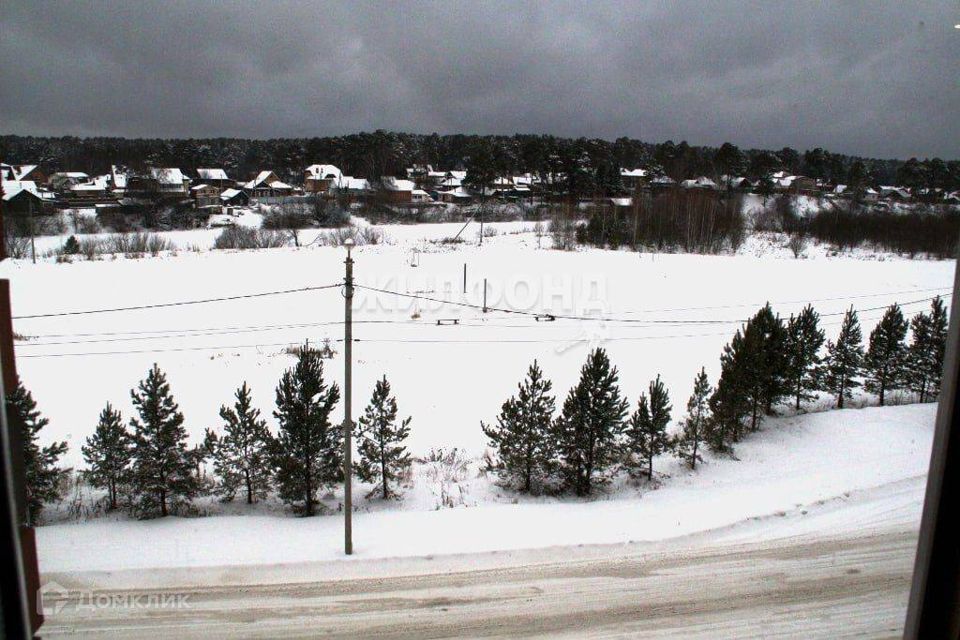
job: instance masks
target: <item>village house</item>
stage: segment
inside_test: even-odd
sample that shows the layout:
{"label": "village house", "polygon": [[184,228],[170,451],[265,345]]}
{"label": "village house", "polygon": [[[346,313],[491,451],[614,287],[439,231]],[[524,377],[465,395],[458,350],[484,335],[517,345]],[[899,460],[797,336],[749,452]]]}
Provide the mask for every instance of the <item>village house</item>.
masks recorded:
{"label": "village house", "polygon": [[196,209],[211,207],[219,207],[221,203],[219,196],[221,190],[215,186],[203,183],[191,187],[190,194]]}
{"label": "village house", "polygon": [[684,180],[680,183],[680,187],[686,189],[694,189],[714,191],[718,191],[720,188],[715,181],[705,176],[701,176],[695,179],[690,179]]}
{"label": "village house", "polygon": [[325,194],[330,193],[333,188],[337,186],[338,181],[343,177],[341,170],[336,166],[328,164],[314,164],[306,168],[304,178],[304,191],[308,193],[314,193]]}
{"label": "village house", "polygon": [[63,191],[74,185],[80,184],[86,182],[89,178],[88,174],[81,172],[55,172],[50,177],[48,181],[49,187],[54,191]]}
{"label": "village house", "polygon": [[173,197],[177,196],[184,197],[188,195],[188,192],[190,180],[185,176],[179,168],[151,168],[149,172],[149,178],[154,184],[154,190],[162,196]]}
{"label": "village house", "polygon": [[47,180],[47,176],[40,169],[38,165],[25,164],[23,165],[12,165],[4,163],[0,163],[0,172],[3,181],[30,181],[37,185],[45,184]]}
{"label": "village house", "polygon": [[44,211],[45,202],[35,182],[31,181],[2,180],[2,198],[4,210],[12,214],[28,214],[40,213]]}
{"label": "village house", "polygon": [[196,170],[197,178],[197,182],[215,187],[220,190],[233,186],[234,182],[228,177],[224,169],[220,168],[199,168]]}
{"label": "village house", "polygon": [[805,176],[795,175],[781,175],[785,172],[778,172],[772,175],[773,180],[774,190],[781,193],[815,195],[820,193],[816,180]]}
{"label": "village house", "polygon": [[277,203],[292,195],[294,188],[290,185],[281,181],[272,170],[260,171],[255,178],[243,185],[243,189],[247,192],[250,197],[258,200],[264,203]]}
{"label": "village house", "polygon": [[398,179],[394,177],[384,177],[381,181],[385,200],[389,203],[396,204],[408,204],[413,202],[413,192],[415,188],[414,182],[410,180]]}
{"label": "village house", "polygon": [[223,206],[229,206],[233,207],[238,206],[247,206],[249,203],[249,195],[245,192],[239,189],[233,188],[226,188],[218,195],[219,203]]}
{"label": "village house", "polygon": [[632,192],[646,185],[649,178],[649,171],[638,168],[634,169],[620,168],[620,175],[621,183],[625,189]]}
{"label": "village house", "polygon": [[338,197],[346,198],[348,202],[362,201],[369,197],[373,191],[368,179],[341,175],[334,184],[332,192]]}

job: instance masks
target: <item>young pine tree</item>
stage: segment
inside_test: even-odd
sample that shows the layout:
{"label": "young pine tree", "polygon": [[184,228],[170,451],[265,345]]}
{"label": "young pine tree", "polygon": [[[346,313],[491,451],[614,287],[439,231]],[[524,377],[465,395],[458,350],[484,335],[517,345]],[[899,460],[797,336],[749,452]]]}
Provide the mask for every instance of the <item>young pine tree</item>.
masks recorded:
{"label": "young pine tree", "polygon": [[752,318],[746,324],[743,331],[742,349],[744,350],[740,372],[742,379],[742,389],[750,409],[750,428],[753,432],[758,429],[761,412],[771,413],[773,405],[789,392],[788,383],[785,376],[786,370],[785,329],[779,316],[775,316],[768,303]]}
{"label": "young pine tree", "polygon": [[819,328],[819,316],[812,306],[807,305],[798,316],[791,316],[787,324],[785,345],[786,367],[786,374],[791,394],[795,401],[795,408],[799,411],[802,401],[814,398],[813,392],[819,388],[820,384],[818,373],[821,361],[819,352],[825,340],[824,331]]}
{"label": "young pine tree", "polygon": [[649,400],[647,394],[641,393],[637,409],[631,416],[625,429],[628,467],[632,475],[646,474],[648,481],[653,479],[653,458],[669,450],[671,442],[666,430],[670,420],[671,407],[667,391],[658,375],[656,380],[649,383]]}
{"label": "young pine tree", "polygon": [[45,447],[41,447],[38,442],[39,432],[50,422],[37,411],[37,405],[31,394],[18,378],[16,389],[7,397],[7,413],[11,428],[20,428],[23,440],[24,465],[26,478],[27,524],[32,526],[37,524],[45,503],[55,500],[60,496],[60,479],[63,471],[56,466],[61,456],[65,454],[68,448],[66,442],[55,442]]}
{"label": "young pine tree", "polygon": [[567,486],[573,489],[578,496],[589,495],[596,484],[606,481],[606,473],[616,460],[625,417],[628,411],[628,402],[619,393],[617,368],[611,366],[608,356],[602,348],[597,348],[588,357],[581,370],[580,381],[569,393],[563,404],[561,414],[555,424],[561,473]]}
{"label": "young pine tree", "polygon": [[84,476],[92,486],[107,490],[110,510],[117,509],[120,488],[127,482],[129,474],[133,440],[124,423],[120,412],[114,409],[108,402],[101,413],[94,433],[86,439],[86,444],[81,447],[83,457],[89,468],[84,472]]}
{"label": "young pine tree", "polygon": [[675,455],[688,464],[692,470],[696,468],[697,462],[703,462],[700,453],[700,447],[707,435],[708,425],[711,419],[709,400],[712,391],[704,367],[695,379],[694,390],[687,403],[687,414],[684,420],[682,431],[676,438],[674,442]]}
{"label": "young pine tree", "polygon": [[187,435],[183,424],[184,418],[172,395],[165,375],[155,363],[145,379],[140,382],[137,389],[131,391],[132,400],[139,417],[131,419],[133,438],[131,483],[136,503],[136,509],[140,516],[146,518],[167,516],[172,510],[187,502],[197,493],[199,486],[194,470],[195,455],[187,446]]}
{"label": "young pine tree", "polygon": [[331,415],[340,395],[338,386],[334,383],[328,385],[323,379],[323,362],[315,350],[301,349],[295,366],[284,373],[276,389],[276,409],[273,414],[279,420],[279,431],[274,443],[272,456],[279,496],[286,503],[292,506],[295,512],[305,516],[315,515],[317,502],[316,493],[320,487],[332,485],[342,479],[342,448],[343,436],[342,425],[331,424]]}
{"label": "young pine tree", "polygon": [[208,453],[213,458],[215,474],[220,478],[218,492],[227,500],[233,500],[238,490],[244,491],[247,505],[265,497],[270,487],[271,470],[269,456],[272,439],[265,420],[261,418],[260,410],[252,406],[251,390],[245,382],[235,391],[235,400],[233,408],[222,404],[219,413],[224,422],[223,435],[218,437],[210,432],[206,446]]}
{"label": "young pine tree", "polygon": [[919,401],[924,402],[935,397],[939,391],[946,343],[947,323],[946,310],[941,299],[938,297],[933,300],[930,313],[918,313],[911,321],[911,341],[907,351],[906,386],[919,396]]}
{"label": "young pine tree", "polygon": [[869,336],[869,347],[864,359],[865,387],[867,391],[878,394],[880,407],[884,405],[887,392],[900,388],[906,378],[905,371],[907,351],[905,341],[908,325],[898,305],[892,304]]}
{"label": "young pine tree", "polygon": [[852,308],[845,313],[841,330],[836,342],[828,342],[825,364],[824,385],[826,390],[837,397],[837,407],[843,409],[845,399],[852,398],[852,391],[861,385],[856,379],[861,373],[863,359],[862,334],[857,314]]}
{"label": "young pine tree", "polygon": [[[390,384],[385,376],[377,382],[372,397],[357,425],[355,434],[359,456],[359,460],[355,467],[356,474],[365,482],[379,482],[383,500],[395,494],[390,488],[390,483],[398,480],[403,470],[409,466],[411,457],[403,443],[409,434],[411,418],[407,417],[397,424],[398,410],[396,398],[392,396]],[[371,494],[376,493],[376,488]]]}
{"label": "young pine tree", "polygon": [[544,376],[535,360],[528,370],[526,379],[518,385],[518,395],[510,398],[503,404],[495,426],[481,423],[481,427],[495,453],[495,461],[492,465],[492,469],[523,491],[529,493],[536,483],[543,481],[549,473],[555,452],[551,433],[555,402],[554,396],[550,394],[553,385]]}
{"label": "young pine tree", "polygon": [[944,303],[938,295],[931,303],[930,322],[931,348],[931,367],[930,371],[931,393],[934,397],[938,395],[940,390],[948,331],[948,316]]}
{"label": "young pine tree", "polygon": [[749,353],[744,343],[743,333],[738,329],[730,343],[725,346],[721,355],[721,375],[716,389],[710,399],[709,403],[713,416],[709,422],[705,440],[711,450],[717,453],[731,453],[733,443],[738,442],[742,436],[744,419],[751,414],[751,405],[748,401],[745,387],[748,382]]}

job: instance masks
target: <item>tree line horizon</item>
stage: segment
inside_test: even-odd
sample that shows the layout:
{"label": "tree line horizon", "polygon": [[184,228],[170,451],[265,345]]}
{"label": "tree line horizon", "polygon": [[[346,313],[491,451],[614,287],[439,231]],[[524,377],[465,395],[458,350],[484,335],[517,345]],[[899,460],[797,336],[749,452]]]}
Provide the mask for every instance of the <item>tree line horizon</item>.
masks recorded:
{"label": "tree line horizon", "polygon": [[[333,163],[347,174],[375,179],[385,176],[404,176],[408,167],[428,164],[439,170],[464,170],[482,154],[502,173],[567,173],[586,166],[601,174],[610,169],[649,167],[677,180],[700,176],[741,175],[759,179],[778,169],[834,183],[846,183],[851,172],[873,184],[892,184],[913,188],[960,189],[960,159],[923,158],[885,159],[831,152],[819,147],[801,152],[788,146],[780,149],[742,149],[728,141],[717,147],[669,140],[657,144],[623,136],[613,140],[594,138],[569,138],[543,134],[488,135],[465,134],[417,134],[379,130],[338,136],[259,139],[237,138],[150,138],[0,135],[0,155],[5,162],[41,164],[49,171],[70,170],[103,173],[118,164],[137,170],[152,166],[174,166],[189,170],[204,167],[224,168],[237,180],[268,168],[287,180],[301,179],[306,167],[315,163]],[[597,184],[595,190],[611,191],[613,184]]]}

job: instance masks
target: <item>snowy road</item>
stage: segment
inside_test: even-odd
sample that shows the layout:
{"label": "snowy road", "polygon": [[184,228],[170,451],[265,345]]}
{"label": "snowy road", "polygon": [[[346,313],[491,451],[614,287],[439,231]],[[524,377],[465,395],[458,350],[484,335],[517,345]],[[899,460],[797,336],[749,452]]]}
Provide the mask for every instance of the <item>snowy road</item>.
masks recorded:
{"label": "snowy road", "polygon": [[237,587],[199,587],[176,591],[187,595],[188,607],[170,610],[117,608],[92,611],[68,606],[44,626],[44,637],[78,634],[87,637],[281,637],[321,636],[333,638],[548,637],[605,637],[748,638],[801,637],[809,638],[898,637],[903,624],[916,539],[915,531],[891,528],[863,534],[781,539],[759,543],[680,548],[656,553],[624,553],[625,546],[563,549],[563,560],[515,566],[469,570],[419,573],[416,563],[409,565],[415,575]]}

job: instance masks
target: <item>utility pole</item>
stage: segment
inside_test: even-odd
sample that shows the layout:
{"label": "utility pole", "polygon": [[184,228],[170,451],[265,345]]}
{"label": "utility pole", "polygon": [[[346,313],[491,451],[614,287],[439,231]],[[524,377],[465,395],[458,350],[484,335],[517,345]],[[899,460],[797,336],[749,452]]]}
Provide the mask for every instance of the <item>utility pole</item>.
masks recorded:
{"label": "utility pole", "polygon": [[488,313],[487,302],[487,278],[484,278],[483,299],[483,313]]}
{"label": "utility pole", "polygon": [[345,412],[343,426],[344,433],[343,470],[345,486],[344,503],[345,518],[344,525],[344,549],[346,555],[352,555],[353,551],[352,534],[352,423],[351,406],[352,384],[352,300],[354,291],[353,282],[353,260],[351,256],[354,241],[348,238],[344,243],[347,250],[344,293],[345,303],[344,346],[345,370],[344,395],[344,406]]}
{"label": "utility pole", "polygon": [[463,272],[463,293],[466,294],[467,292],[467,265],[468,264],[464,263]]}

